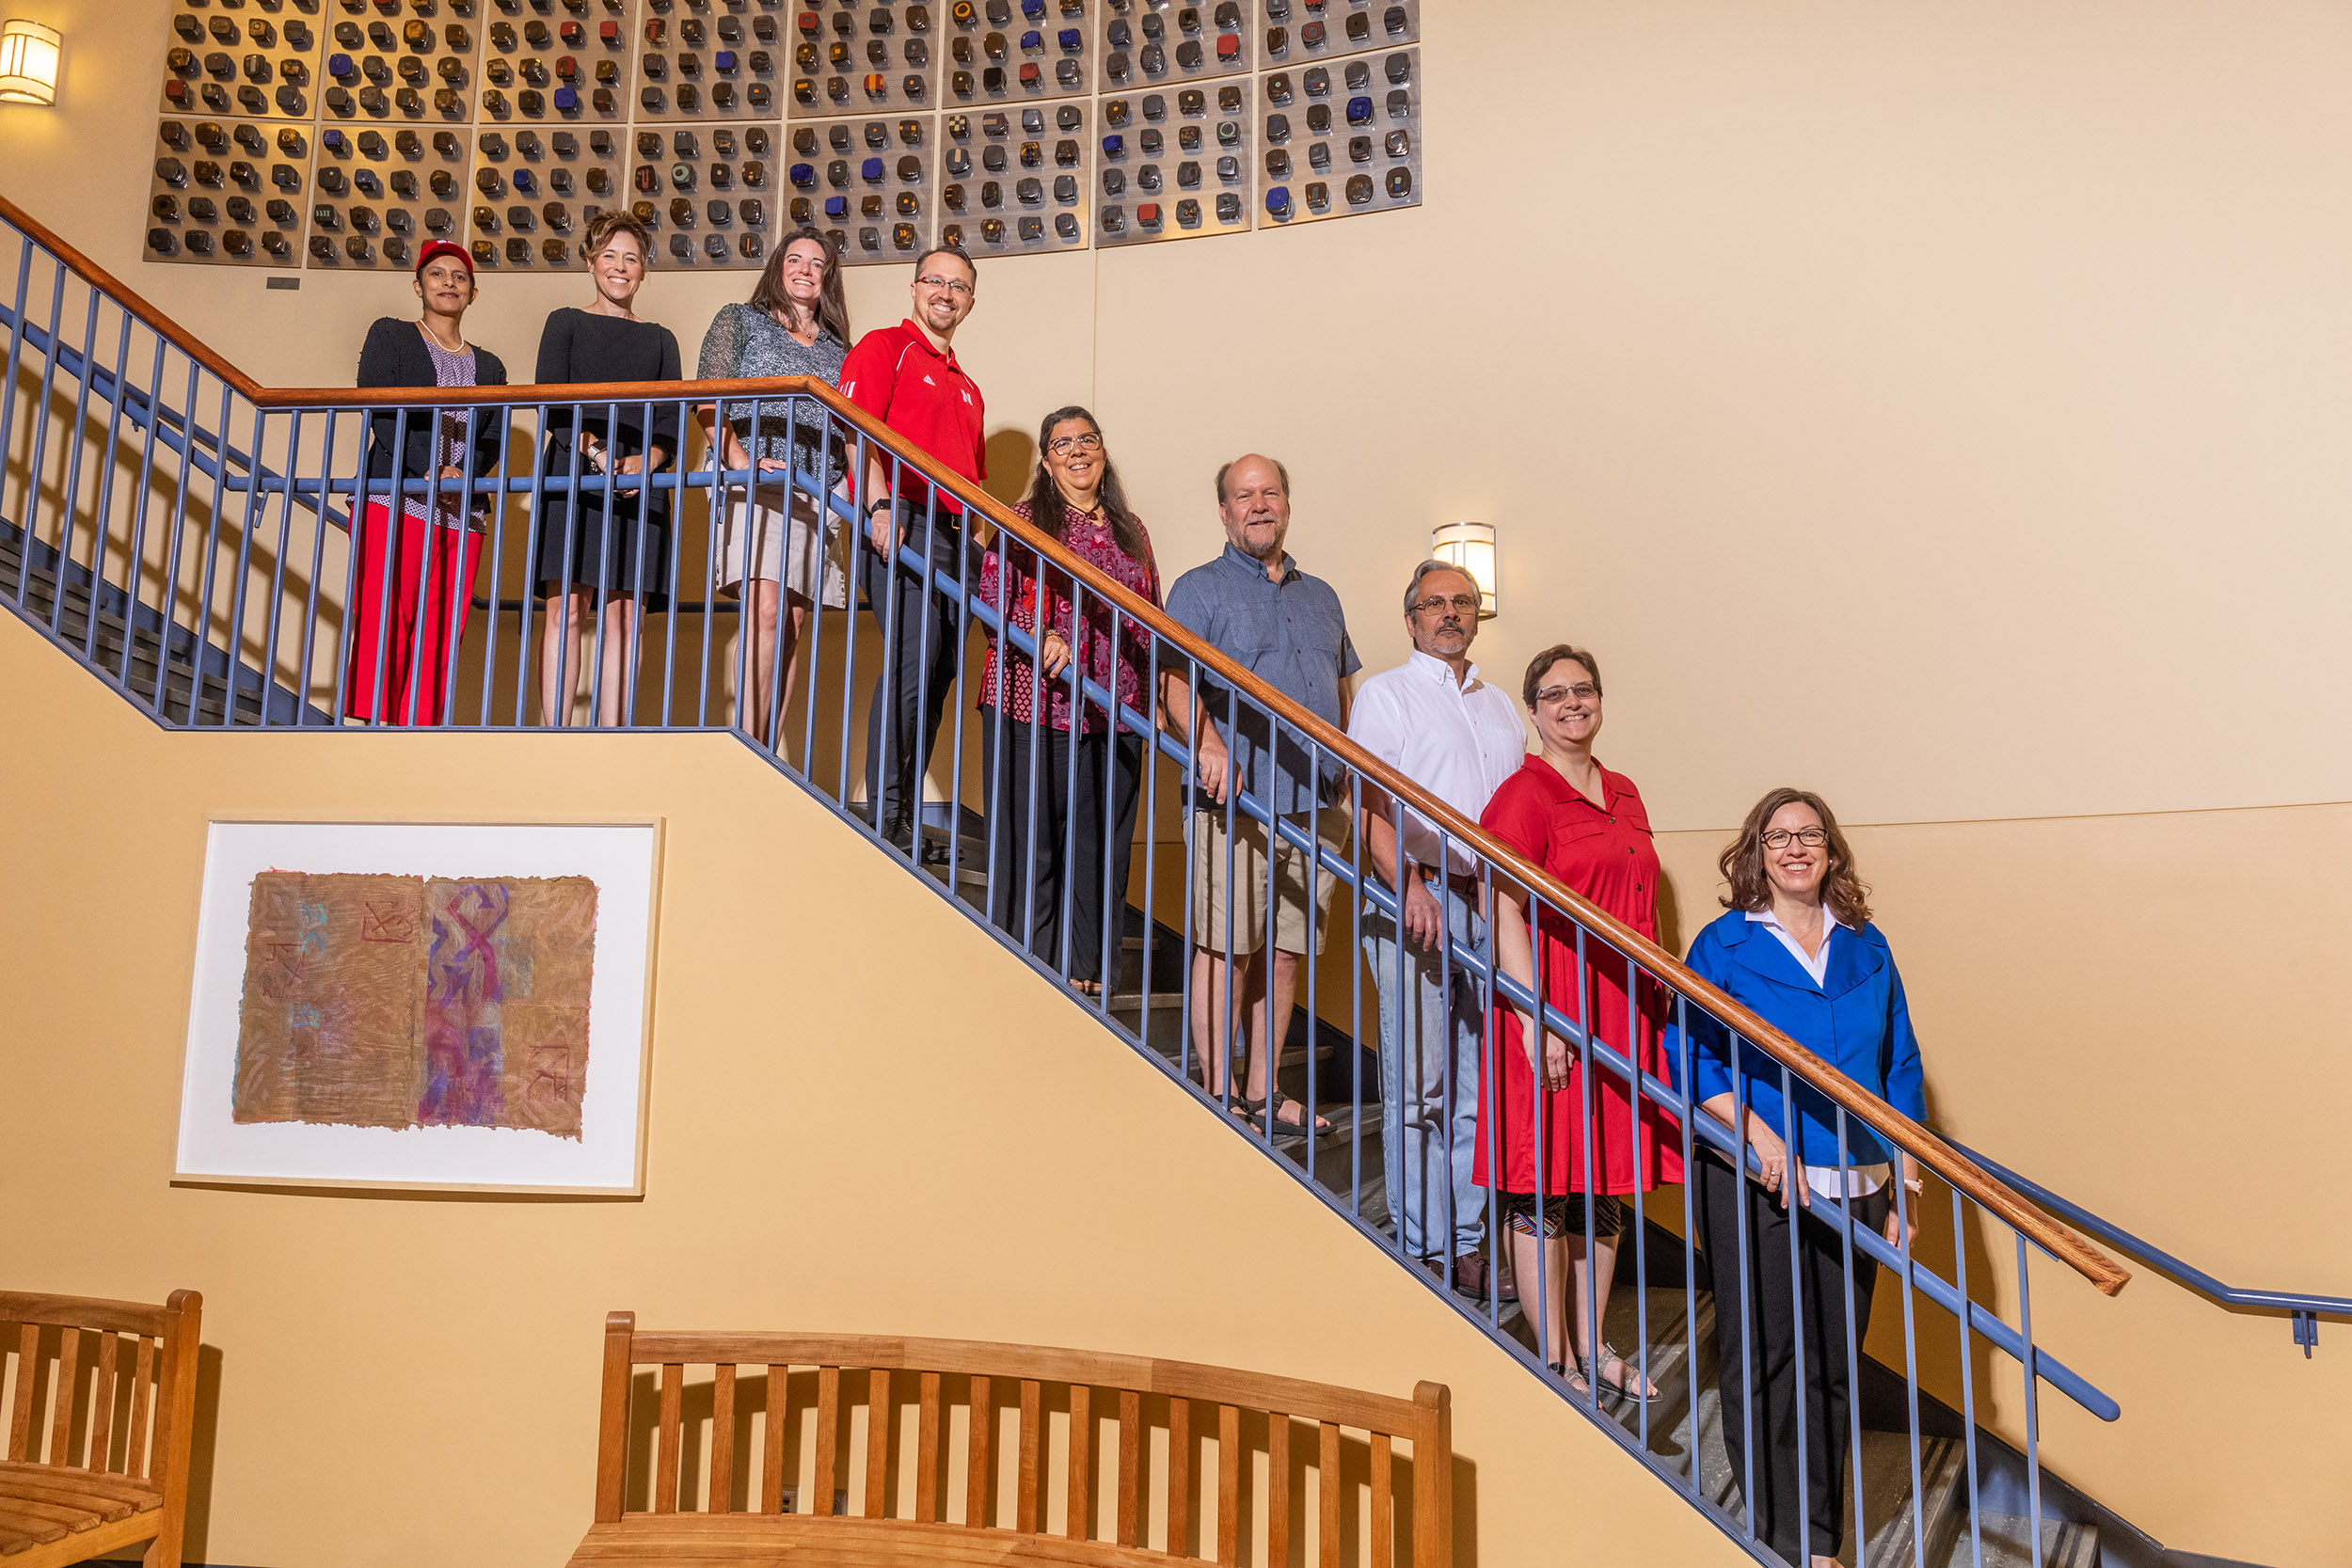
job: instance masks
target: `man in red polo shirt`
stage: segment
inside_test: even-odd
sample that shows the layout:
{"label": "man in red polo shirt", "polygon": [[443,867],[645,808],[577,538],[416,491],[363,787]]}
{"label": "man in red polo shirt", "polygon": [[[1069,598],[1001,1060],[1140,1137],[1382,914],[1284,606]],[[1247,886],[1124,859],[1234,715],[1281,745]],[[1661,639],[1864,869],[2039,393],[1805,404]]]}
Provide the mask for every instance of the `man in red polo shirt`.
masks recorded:
{"label": "man in red polo shirt", "polygon": [[[861,495],[868,535],[860,565],[868,607],[885,627],[884,669],[868,711],[866,784],[877,828],[898,848],[913,852],[922,804],[921,781],[958,669],[962,625],[957,611],[969,568],[970,544],[961,502],[870,447]],[[952,338],[976,303],[977,271],[960,249],[936,247],[916,262],[910,318],[862,337],[843,361],[839,390],[954,473],[977,483],[985,477],[983,397],[952,354]],[[934,568],[929,594],[920,572],[893,560],[909,544]],[[945,860],[944,852],[927,847],[926,858]]]}

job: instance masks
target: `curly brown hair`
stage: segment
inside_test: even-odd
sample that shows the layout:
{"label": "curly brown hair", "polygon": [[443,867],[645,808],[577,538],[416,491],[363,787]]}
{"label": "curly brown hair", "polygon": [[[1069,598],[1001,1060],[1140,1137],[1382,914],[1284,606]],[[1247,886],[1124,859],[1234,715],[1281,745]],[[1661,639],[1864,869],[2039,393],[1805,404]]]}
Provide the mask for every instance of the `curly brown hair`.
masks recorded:
{"label": "curly brown hair", "polygon": [[1839,922],[1858,931],[1871,918],[1867,899],[1870,888],[1858,878],[1854,857],[1828,804],[1816,793],[1782,785],[1768,792],[1748,813],[1736,840],[1720,855],[1719,868],[1731,892],[1721,900],[1724,908],[1754,912],[1770,907],[1770,881],[1765,868],[1763,836],[1773,816],[1788,804],[1804,804],[1817,815],[1826,833],[1829,863],[1822,886],[1823,900]]}

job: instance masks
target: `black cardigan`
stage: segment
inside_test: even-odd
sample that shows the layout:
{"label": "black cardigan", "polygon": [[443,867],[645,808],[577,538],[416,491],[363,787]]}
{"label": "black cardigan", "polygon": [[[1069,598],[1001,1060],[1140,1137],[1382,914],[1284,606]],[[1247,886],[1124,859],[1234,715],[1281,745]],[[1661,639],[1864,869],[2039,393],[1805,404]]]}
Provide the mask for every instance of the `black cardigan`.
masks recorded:
{"label": "black cardigan", "polygon": [[[421,326],[413,319],[379,318],[370,327],[358,362],[357,383],[359,388],[434,388],[438,381]],[[365,474],[372,479],[391,477],[390,451],[396,438],[402,439],[404,453],[401,473],[404,478],[430,478],[436,420],[429,406],[406,408],[406,430],[399,430],[402,410],[380,411],[371,416]],[[473,409],[475,474],[485,475],[498,464],[504,411]],[[487,349],[474,345],[476,386],[507,386],[507,375],[501,361]]]}

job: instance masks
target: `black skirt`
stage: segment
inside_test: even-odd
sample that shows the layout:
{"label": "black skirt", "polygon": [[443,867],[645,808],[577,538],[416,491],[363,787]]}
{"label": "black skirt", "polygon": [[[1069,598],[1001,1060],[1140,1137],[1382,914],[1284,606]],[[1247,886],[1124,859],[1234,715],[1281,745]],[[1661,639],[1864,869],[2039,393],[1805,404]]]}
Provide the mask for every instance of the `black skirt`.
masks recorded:
{"label": "black skirt", "polygon": [[[647,611],[667,609],[671,550],[669,492],[646,495],[570,494],[552,490],[543,494],[533,576],[538,596],[547,597],[555,585],[564,583],[635,596]],[[564,479],[572,473],[573,451],[566,440],[549,441],[542,471],[550,478]],[[583,479],[594,477],[594,468],[582,459],[580,472]]]}

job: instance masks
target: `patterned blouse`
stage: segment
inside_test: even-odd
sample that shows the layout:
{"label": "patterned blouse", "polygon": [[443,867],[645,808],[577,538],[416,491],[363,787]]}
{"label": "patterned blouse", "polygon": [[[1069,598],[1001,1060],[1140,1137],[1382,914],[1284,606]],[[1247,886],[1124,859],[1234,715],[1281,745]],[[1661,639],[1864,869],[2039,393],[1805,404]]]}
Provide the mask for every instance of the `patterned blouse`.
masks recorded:
{"label": "patterned blouse", "polygon": [[[1073,637],[1072,580],[1047,568],[1048,626],[1075,647],[1086,677],[1117,692],[1122,706],[1146,714],[1152,712],[1151,694],[1146,689],[1152,632],[1135,618],[1123,616],[1114,662],[1113,606],[1094,594],[1087,594],[1087,627]],[[1063,542],[1068,548],[1157,608],[1161,602],[1161,586],[1148,536],[1139,519],[1134,519],[1137,532],[1144,535],[1144,559],[1139,562],[1121,552],[1105,519],[1080,512],[1065,503]],[[1039,582],[1030,552],[1017,541],[1002,535],[983,559],[979,586],[980,602],[994,609],[1001,594],[1008,622],[1031,633],[1038,625]],[[1011,670],[1009,697],[1003,704],[1004,717],[1018,722],[1031,722],[1034,675],[1030,657],[1015,650],[1005,661]],[[977,706],[987,708],[999,705],[999,642],[992,636],[984,666]],[[1069,671],[1051,683],[1050,724],[1056,730],[1071,729]],[[1108,717],[1098,704],[1087,704],[1083,733],[1099,733]],[[1025,499],[1012,509],[1026,521],[1032,515]],[[1009,575],[1000,559],[1009,551],[1016,563]]]}
{"label": "patterned blouse", "polygon": [[[473,409],[445,409],[439,414],[431,473],[437,476],[444,467],[462,469],[470,457]],[[405,516],[422,522],[430,515],[444,528],[469,527],[480,532],[487,524],[469,516],[469,497],[455,492],[437,492],[433,495],[414,494],[405,497],[403,510]],[[454,354],[445,349],[421,327],[439,388],[473,388],[476,384],[476,360],[471,345]]]}
{"label": "patterned blouse", "polygon": [[[755,379],[805,374],[837,387],[847,349],[840,340],[820,326],[816,343],[805,346],[766,312],[741,302],[722,306],[699,348],[697,380]],[[723,417],[743,443],[751,459],[788,457],[791,445],[799,448],[798,464],[804,471],[823,478],[829,486],[839,483],[846,469],[846,451],[841,440],[825,441],[831,414],[817,399],[729,400]]]}

